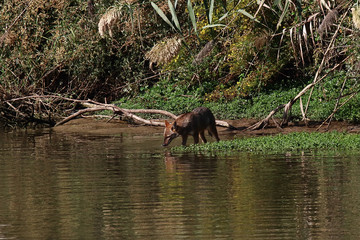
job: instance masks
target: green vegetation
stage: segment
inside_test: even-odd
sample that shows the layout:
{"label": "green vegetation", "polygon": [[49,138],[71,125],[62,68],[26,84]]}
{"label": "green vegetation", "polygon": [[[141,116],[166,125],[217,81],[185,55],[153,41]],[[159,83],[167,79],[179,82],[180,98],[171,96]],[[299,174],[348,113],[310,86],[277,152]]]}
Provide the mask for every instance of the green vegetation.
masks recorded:
{"label": "green vegetation", "polygon": [[267,136],[248,138],[244,138],[227,141],[214,142],[203,144],[194,144],[186,147],[180,146],[174,147],[170,150],[174,152],[209,152],[228,153],[232,151],[241,151],[262,153],[261,152],[267,153],[271,152],[276,153],[294,151],[306,151],[319,150],[334,151],[353,150],[358,151],[360,148],[360,134],[350,134],[335,132],[319,133],[318,132],[312,133],[305,133],[307,132],[284,134],[280,134],[272,136]]}
{"label": "green vegetation", "polygon": [[[124,93],[132,91],[146,82],[140,80],[148,76],[149,70],[145,67],[142,52],[147,49],[143,46],[148,40],[141,37],[144,31],[159,32],[152,36],[154,42],[162,32],[158,25],[152,21],[153,15],[143,14],[141,21],[147,22],[146,28],[141,29],[135,28],[134,24],[140,21],[139,15],[152,9],[150,5],[136,4],[124,4],[111,0],[102,1],[96,5],[94,1],[66,0],[16,0],[14,1],[0,1],[0,80],[1,84],[0,93],[1,99],[37,94],[41,95],[54,93],[78,99],[115,99]],[[125,25],[116,27],[122,31],[113,31],[112,38],[101,37],[99,23],[107,8],[109,12],[114,9],[121,10],[121,15],[114,14],[120,19],[127,21]],[[133,8],[140,6],[139,10]],[[149,44],[145,45],[149,48]]]}
{"label": "green vegetation", "polygon": [[[345,0],[319,1],[249,1],[182,0],[172,1],[130,0],[126,1],[108,0],[99,2],[74,0],[16,0],[0,2],[0,121],[16,122],[20,117],[27,116],[26,120],[33,121],[46,118],[53,123],[56,116],[78,106],[56,101],[24,101],[6,102],[11,99],[32,96],[58,95],[75,99],[93,99],[100,102],[115,102],[125,107],[158,108],[179,114],[201,105],[209,106],[218,118],[263,117],[280,104],[284,104],[294,97],[308,84],[316,80],[316,86],[301,97],[307,117],[313,119],[324,119],[345,102],[345,106],[336,112],[335,119],[341,120],[360,121],[358,92],[360,88],[358,78],[360,70],[359,31],[360,10],[358,1]],[[302,117],[296,104],[291,113],[296,118]]]}
{"label": "green vegetation", "polygon": [[[265,91],[250,98],[245,98],[237,97],[231,100],[223,98],[216,101],[208,101],[204,96],[204,92],[201,88],[193,89],[189,89],[186,85],[175,82],[171,83],[168,81],[160,81],[150,89],[148,89],[142,94],[130,99],[124,98],[115,103],[125,108],[138,108],[161,109],[169,111],[175,114],[180,114],[187,111],[190,111],[199,106],[205,106],[211,109],[217,119],[261,118],[277,106],[287,102],[300,91],[303,87],[281,88],[281,87]],[[332,77],[325,84],[321,85],[314,90],[309,107],[310,111],[308,117],[313,120],[325,120],[332,112],[338,96],[336,90],[342,86],[341,77],[336,78]],[[356,96],[337,112],[336,116],[336,120],[346,120],[354,122],[360,121],[360,111],[356,110],[360,108],[360,96]],[[301,112],[299,107],[292,108],[292,117],[295,119],[301,119]],[[309,97],[309,93],[304,96],[304,102]],[[278,112],[276,117],[282,117],[282,112]]]}

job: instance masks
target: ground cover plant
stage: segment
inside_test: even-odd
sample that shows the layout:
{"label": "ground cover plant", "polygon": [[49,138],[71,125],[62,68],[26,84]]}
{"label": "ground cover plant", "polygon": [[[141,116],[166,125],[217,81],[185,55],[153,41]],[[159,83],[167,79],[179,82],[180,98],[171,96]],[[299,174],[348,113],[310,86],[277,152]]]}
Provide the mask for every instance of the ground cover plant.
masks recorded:
{"label": "ground cover plant", "polygon": [[[190,89],[180,86],[174,86],[165,81],[161,81],[135,98],[124,98],[114,103],[125,108],[137,108],[162,109],[178,115],[182,113],[190,111],[199,106],[205,106],[211,109],[215,115],[217,119],[261,118],[268,112],[269,112],[276,106],[288,101],[302,89],[298,86],[275,89],[273,89],[256,94],[250,98],[246,98],[236,97],[230,100],[225,98],[220,98],[215,101],[208,101],[203,93],[198,89]],[[324,84],[319,86],[314,89],[311,102],[309,106],[310,109],[308,117],[313,120],[320,121],[327,118],[332,112],[336,103],[338,96],[334,90],[341,87],[341,78],[332,78]],[[341,121],[360,122],[360,112],[356,110],[360,108],[360,96],[356,96],[336,113],[335,119]],[[296,106],[291,111],[293,119],[301,120],[302,118],[300,107]],[[274,117],[282,117],[282,112],[280,112]],[[309,97],[308,93],[305,97]]]}
{"label": "ground cover plant", "polygon": [[269,154],[270,153],[281,153],[292,152],[321,150],[324,151],[358,151],[360,148],[360,134],[350,134],[333,131],[324,133],[315,132],[311,133],[303,132],[298,132],[286,134],[279,134],[271,136],[266,136],[247,138],[238,138],[233,140],[207,143],[205,144],[193,144],[185,147],[181,146],[176,146],[171,149],[172,152],[195,152],[230,153],[234,151],[252,152]]}

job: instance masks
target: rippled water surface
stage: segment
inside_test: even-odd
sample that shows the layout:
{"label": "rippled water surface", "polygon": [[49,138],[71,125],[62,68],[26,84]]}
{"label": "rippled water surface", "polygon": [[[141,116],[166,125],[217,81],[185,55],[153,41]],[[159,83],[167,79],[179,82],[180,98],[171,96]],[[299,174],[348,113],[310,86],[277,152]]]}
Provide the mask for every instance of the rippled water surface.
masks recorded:
{"label": "rippled water surface", "polygon": [[360,171],[359,156],[338,153],[314,154],[258,155],[240,152],[229,155],[209,156],[190,154],[171,155],[160,146],[162,141],[161,133],[142,136],[137,133],[96,135],[54,132],[49,130],[20,132],[0,133],[0,239],[358,239],[360,235]]}

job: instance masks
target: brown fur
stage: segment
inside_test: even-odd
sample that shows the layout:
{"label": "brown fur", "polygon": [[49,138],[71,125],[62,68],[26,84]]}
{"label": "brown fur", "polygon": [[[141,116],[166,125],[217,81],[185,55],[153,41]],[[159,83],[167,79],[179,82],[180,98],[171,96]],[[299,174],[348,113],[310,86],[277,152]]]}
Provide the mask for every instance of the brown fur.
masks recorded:
{"label": "brown fur", "polygon": [[197,144],[199,141],[199,135],[202,140],[205,144],[207,141],[203,132],[207,129],[210,135],[215,137],[216,141],[220,140],[216,129],[216,125],[215,118],[209,108],[203,107],[198,107],[191,112],[180,115],[172,124],[165,120],[164,141],[163,146],[169,145],[172,140],[179,136],[183,137],[182,138],[182,145],[186,145],[187,139],[189,135],[192,135],[194,139],[194,143]]}

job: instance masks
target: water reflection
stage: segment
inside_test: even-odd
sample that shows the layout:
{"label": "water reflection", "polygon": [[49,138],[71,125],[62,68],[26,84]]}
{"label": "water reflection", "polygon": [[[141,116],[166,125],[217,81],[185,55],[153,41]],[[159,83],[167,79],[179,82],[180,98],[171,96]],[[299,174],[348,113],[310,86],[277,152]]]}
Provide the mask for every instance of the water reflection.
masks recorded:
{"label": "water reflection", "polygon": [[358,157],[335,153],[327,154],[311,153],[276,155],[257,155],[249,153],[239,153],[227,155],[172,154],[160,147],[162,135],[141,136],[129,134],[105,135],[91,135],[63,134],[47,131],[43,132],[28,132],[0,133],[0,238],[33,239],[172,239],[184,238],[199,239],[356,239],[360,233],[357,226],[360,219],[360,169]]}

